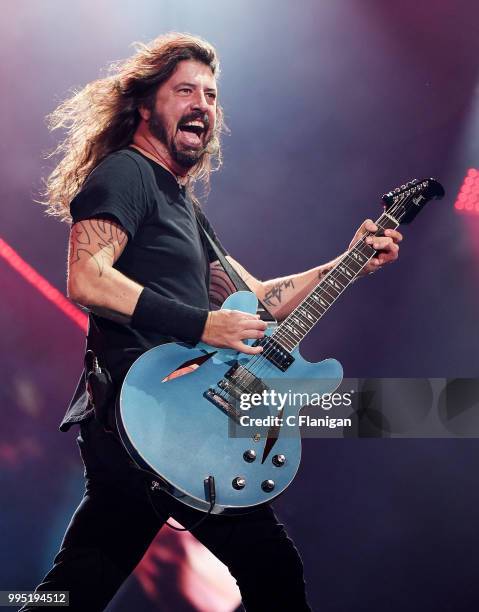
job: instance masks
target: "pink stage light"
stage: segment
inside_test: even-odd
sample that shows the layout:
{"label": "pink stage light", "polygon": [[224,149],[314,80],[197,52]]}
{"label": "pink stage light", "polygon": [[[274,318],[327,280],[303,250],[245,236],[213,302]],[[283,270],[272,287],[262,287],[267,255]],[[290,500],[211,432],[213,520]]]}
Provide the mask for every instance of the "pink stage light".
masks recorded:
{"label": "pink stage light", "polygon": [[467,173],[459,192],[454,206],[456,210],[463,213],[479,215],[479,169],[470,168]]}
{"label": "pink stage light", "polygon": [[21,257],[10,245],[0,238],[0,256],[18,273],[28,282],[86,333],[88,326],[88,317],[73,304],[59,291]]}

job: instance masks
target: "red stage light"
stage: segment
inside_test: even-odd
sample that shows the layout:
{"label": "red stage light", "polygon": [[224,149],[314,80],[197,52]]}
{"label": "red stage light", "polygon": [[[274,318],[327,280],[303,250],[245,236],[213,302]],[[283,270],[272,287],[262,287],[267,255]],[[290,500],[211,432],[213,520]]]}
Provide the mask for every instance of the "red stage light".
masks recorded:
{"label": "red stage light", "polygon": [[467,172],[455,203],[454,206],[457,211],[465,212],[469,214],[479,214],[479,170],[471,167]]}
{"label": "red stage light", "polygon": [[86,333],[88,328],[88,317],[65,297],[62,293],[52,285],[20,256],[10,245],[0,238],[0,256],[17,272],[46,298],[75,323]]}

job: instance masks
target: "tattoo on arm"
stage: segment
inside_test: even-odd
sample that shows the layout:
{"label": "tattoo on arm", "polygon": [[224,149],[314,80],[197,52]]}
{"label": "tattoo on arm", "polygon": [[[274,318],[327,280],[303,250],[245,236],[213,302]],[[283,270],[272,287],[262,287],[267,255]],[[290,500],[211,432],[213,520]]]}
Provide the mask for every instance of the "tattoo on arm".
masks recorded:
{"label": "tattoo on arm", "polygon": [[237,290],[219,262],[215,262],[210,265],[210,279],[209,294],[210,304],[219,308],[228,296]]}
{"label": "tattoo on arm", "polygon": [[318,281],[324,280],[322,279],[333,269],[337,262],[337,260],[330,262],[321,266],[318,271],[318,277],[317,275]]}
{"label": "tattoo on arm", "polygon": [[276,282],[265,294],[264,300],[264,304],[271,307],[277,307],[281,305],[284,290],[290,288],[294,288],[294,284],[292,279]]}
{"label": "tattoo on arm", "polygon": [[85,257],[93,259],[98,269],[99,276],[102,276],[105,265],[111,265],[117,260],[126,244],[127,238],[126,233],[120,225],[111,220],[99,219],[90,219],[74,224],[71,231],[72,235],[70,242],[69,265],[71,267]]}

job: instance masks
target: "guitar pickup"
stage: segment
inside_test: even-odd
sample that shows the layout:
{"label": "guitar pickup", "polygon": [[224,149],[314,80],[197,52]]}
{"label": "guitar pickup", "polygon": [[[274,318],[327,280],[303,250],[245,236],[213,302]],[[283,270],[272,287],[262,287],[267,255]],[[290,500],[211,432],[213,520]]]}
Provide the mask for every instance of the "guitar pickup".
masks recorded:
{"label": "guitar pickup", "polygon": [[272,337],[266,337],[256,341],[252,346],[263,346],[263,351],[260,355],[282,371],[286,371],[295,360],[291,353],[288,351],[278,342]]}

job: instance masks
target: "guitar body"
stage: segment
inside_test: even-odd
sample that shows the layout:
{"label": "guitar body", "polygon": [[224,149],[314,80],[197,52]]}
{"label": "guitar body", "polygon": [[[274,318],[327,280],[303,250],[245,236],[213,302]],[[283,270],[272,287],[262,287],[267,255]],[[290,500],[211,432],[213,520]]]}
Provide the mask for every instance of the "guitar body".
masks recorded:
{"label": "guitar body", "polygon": [[[292,312],[259,342],[264,346],[262,355],[250,356],[230,350],[219,349],[200,343],[193,347],[172,343],[161,345],[146,352],[132,365],[124,381],[117,407],[117,424],[124,444],[136,462],[142,467],[158,475],[157,479],[163,489],[193,508],[212,513],[238,513],[272,500],[285,490],[294,478],[300,464],[301,444],[297,418],[300,408],[294,398],[280,408],[266,399],[245,412],[239,407],[241,396],[273,391],[287,397],[288,393],[326,394],[335,391],[342,379],[342,367],[335,359],[328,359],[315,364],[304,361],[297,346],[342,293],[358,276],[376,252],[367,240],[371,233],[366,231]],[[429,200],[443,198],[445,189],[434,178],[410,181],[383,196],[385,211],[376,222],[378,235],[403,223],[410,223]],[[256,314],[258,298],[251,292],[237,292],[226,300],[222,307]],[[243,417],[259,418],[253,427],[239,427]],[[267,418],[282,418],[287,426],[267,423]]]}
{"label": "guitar body", "polygon": [[[117,421],[122,440],[132,457],[140,466],[157,474],[162,488],[186,504],[200,510],[209,511],[210,503],[204,480],[210,476],[214,477],[216,501],[211,513],[239,513],[275,498],[291,483],[299,467],[301,455],[301,443],[298,425],[273,428],[268,424],[245,428],[248,433],[242,434],[242,429],[232,417],[206,397],[205,393],[222,379],[235,363],[244,366],[257,362],[258,358],[228,349],[219,349],[200,343],[194,347],[169,342],[149,350],[135,361],[124,380],[117,408]],[[294,361],[284,372],[264,358],[258,374],[268,387],[284,394],[290,389],[296,393],[331,393],[342,381],[342,367],[335,359],[328,359],[315,364],[304,361],[297,348],[292,351]],[[226,300],[222,307],[250,313],[256,313],[257,297],[249,292],[237,292]],[[262,405],[239,413],[248,417],[279,416],[278,408]],[[280,417],[296,422],[300,407],[285,403]],[[195,370],[172,378],[172,373],[182,367],[187,371],[196,362]],[[244,459],[244,452],[254,450],[255,460]],[[274,487],[269,491],[263,489],[262,483],[272,480]],[[244,486],[240,488],[233,486],[236,478],[244,479]],[[284,462],[277,466],[273,460],[279,455],[284,456]],[[233,425],[241,437],[232,437],[229,432]]]}

